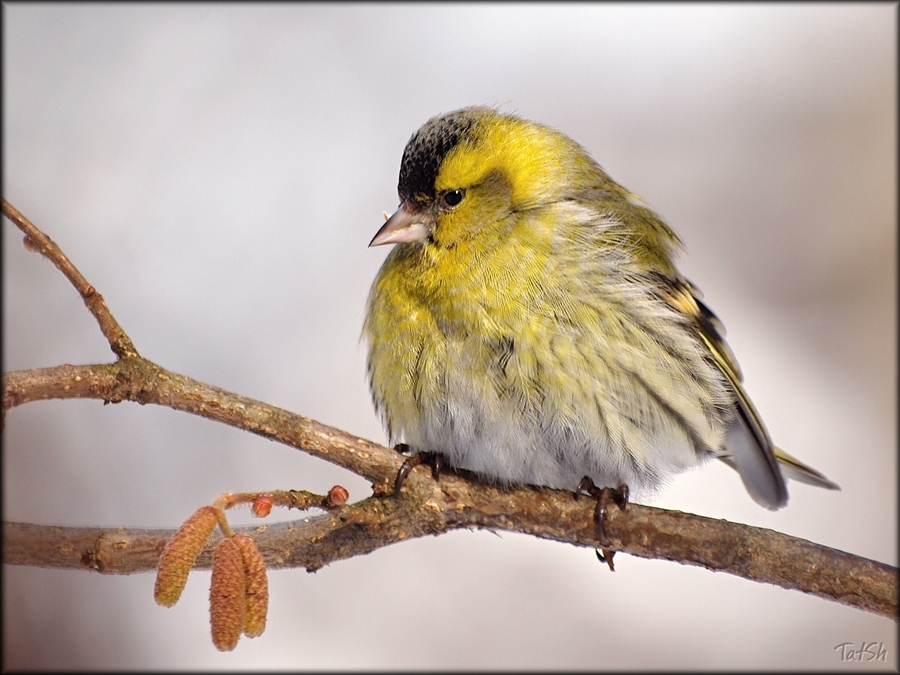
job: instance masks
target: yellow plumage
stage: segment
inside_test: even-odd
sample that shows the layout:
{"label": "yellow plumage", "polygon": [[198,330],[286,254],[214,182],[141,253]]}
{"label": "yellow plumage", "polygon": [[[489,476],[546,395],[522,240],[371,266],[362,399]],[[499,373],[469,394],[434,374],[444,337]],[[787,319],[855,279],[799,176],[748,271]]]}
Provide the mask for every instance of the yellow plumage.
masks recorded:
{"label": "yellow plumage", "polygon": [[409,141],[401,164],[398,208],[371,243],[394,245],[372,286],[364,325],[371,390],[392,442],[406,442],[413,450],[437,452],[450,464],[502,483],[531,483],[573,490],[585,475],[600,487],[627,484],[633,493],[655,489],[667,478],[714,456],[738,468],[753,498],[771,509],[784,505],[788,497],[778,461],[795,477],[826,487],[837,487],[818,473],[775,448],[740,384],[741,374],[714,315],[701,303],[699,292],[679,274],[672,261],[681,244],[672,230],[637,197],[612,181],[576,142],[547,127],[487,108],[467,108],[431,119]]}

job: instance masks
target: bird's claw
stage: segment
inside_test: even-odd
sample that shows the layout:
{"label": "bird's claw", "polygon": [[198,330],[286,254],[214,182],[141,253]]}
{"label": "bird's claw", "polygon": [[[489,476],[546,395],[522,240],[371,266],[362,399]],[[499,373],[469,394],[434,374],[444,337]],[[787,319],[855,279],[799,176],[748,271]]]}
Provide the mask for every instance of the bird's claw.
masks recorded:
{"label": "bird's claw", "polygon": [[[432,475],[435,481],[439,481],[440,473],[443,466],[443,456],[434,452],[420,452],[415,455],[408,457],[404,462],[397,474],[394,484],[394,496],[399,496],[402,486],[412,469],[421,464],[430,464],[432,471]],[[409,450],[409,445],[402,443],[394,447],[399,452],[404,453]]]}
{"label": "bird's claw", "polygon": [[621,510],[625,510],[628,502],[629,490],[628,486],[623,483],[616,488],[605,487],[599,489],[590,477],[586,476],[579,482],[575,495],[576,500],[582,492],[597,499],[594,515],[594,520],[601,543],[606,545],[602,546],[601,550],[596,552],[600,560],[607,563],[611,571],[614,571],[613,557],[616,552],[607,546],[610,544],[604,525],[608,515],[608,505],[610,501],[614,502]]}

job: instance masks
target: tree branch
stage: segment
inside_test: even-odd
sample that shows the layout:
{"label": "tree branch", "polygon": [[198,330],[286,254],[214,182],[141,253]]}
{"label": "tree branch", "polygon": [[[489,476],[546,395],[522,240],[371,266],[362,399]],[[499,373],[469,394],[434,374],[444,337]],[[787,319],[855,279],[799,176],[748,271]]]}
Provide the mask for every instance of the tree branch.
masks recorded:
{"label": "tree branch", "polygon": [[[95,398],[111,403],[126,401],[157,404],[216,420],[298,448],[366,478],[374,485],[372,497],[316,517],[250,530],[269,567],[304,567],[313,571],[331,562],[367,553],[402,540],[464,528],[515,531],[581,546],[602,548],[593,519],[594,502],[574,499],[571,493],[529,486],[507,489],[481,483],[464,472],[447,472],[436,483],[423,468],[412,471],[399,497],[392,496],[392,482],[404,458],[393,450],[282,409],[219,389],[167,370],[141,357],[102,299],[54,243],[4,200],[2,211],[26,233],[26,247],[38,250],[53,262],[75,285],[119,359],[113,364],[62,366],[7,373],[3,381],[2,413],[19,405],[41,399]],[[681,562],[802,591],[897,619],[898,569],[765,529],[632,504],[624,512],[612,507],[605,527],[612,549],[639,556]],[[3,561],[9,564],[88,569],[115,575],[155,569],[164,544],[174,531],[52,527],[4,522]],[[215,537],[198,560],[200,566],[209,567]]]}
{"label": "tree branch", "polygon": [[[334,561],[369,553],[379,548],[408,539],[466,528],[511,531],[592,548],[602,547],[592,517],[592,500],[575,500],[571,493],[528,486],[509,490],[482,484],[462,474],[444,474],[437,483],[422,470],[413,472],[400,497],[375,496],[324,515],[266,527],[247,528],[270,568],[304,567],[312,572]],[[631,504],[623,512],[612,508],[605,529],[614,549],[641,557],[672,560],[804,592],[895,619],[897,610],[897,568],[769,530],[678,512]],[[155,570],[162,548],[175,530],[144,530],[46,527],[16,523],[4,523],[4,563],[62,568],[90,569],[111,575]],[[196,565],[208,569],[218,537],[211,539]]]}
{"label": "tree branch", "polygon": [[28,250],[40,253],[57,267],[75,288],[98,323],[103,334],[107,339],[113,352],[119,357],[137,356],[138,353],[131,340],[115,319],[106,305],[104,298],[87,281],[80,272],[69,260],[56,243],[24,217],[24,216],[3,198],[2,203],[2,213],[26,234],[23,243]]}

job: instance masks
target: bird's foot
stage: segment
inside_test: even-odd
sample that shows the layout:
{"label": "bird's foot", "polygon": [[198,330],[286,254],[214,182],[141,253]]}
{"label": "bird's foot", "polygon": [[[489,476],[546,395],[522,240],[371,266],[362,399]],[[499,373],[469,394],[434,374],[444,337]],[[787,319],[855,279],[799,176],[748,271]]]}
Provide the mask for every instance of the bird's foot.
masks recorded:
{"label": "bird's foot", "polygon": [[[610,544],[605,529],[605,523],[608,513],[608,505],[610,501],[614,502],[621,510],[625,510],[628,501],[629,489],[627,485],[623,483],[619,485],[617,489],[608,487],[598,488],[589,476],[585,476],[580,482],[575,493],[576,500],[582,492],[597,499],[594,515],[594,520],[601,543]],[[600,551],[595,552],[600,560],[607,563],[611,571],[614,571],[613,557],[616,552],[604,545]]]}
{"label": "bird's foot", "polygon": [[[429,464],[432,470],[432,475],[435,481],[439,480],[440,472],[443,466],[443,456],[434,452],[420,452],[407,458],[399,470],[395,479],[394,488],[394,495],[399,496],[403,483],[413,468],[422,464]],[[409,446],[404,443],[396,445],[394,449],[401,453],[405,453],[409,450]]]}

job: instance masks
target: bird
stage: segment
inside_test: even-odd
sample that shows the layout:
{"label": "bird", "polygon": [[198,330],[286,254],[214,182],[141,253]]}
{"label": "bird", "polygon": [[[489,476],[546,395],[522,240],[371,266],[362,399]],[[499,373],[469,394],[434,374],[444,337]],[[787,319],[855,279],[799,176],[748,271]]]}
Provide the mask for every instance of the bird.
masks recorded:
{"label": "bird", "polygon": [[393,245],[372,284],[366,305],[362,336],[366,343],[368,380],[373,401],[391,443],[419,459],[431,458],[499,485],[530,484],[575,492],[608,489],[617,497],[651,496],[678,474],[716,458],[737,470],[750,497],[772,511],[788,503],[787,478],[829,489],[840,488],[822,474],[776,447],[743,386],[742,370],[724,339],[725,330],[697,287],[682,276],[675,264],[683,246],[678,236],[646,202],[611,179],[584,147],[554,128],[488,106],[470,106],[430,118],[413,134],[403,150],[398,182],[399,207],[378,230],[368,246]]}

